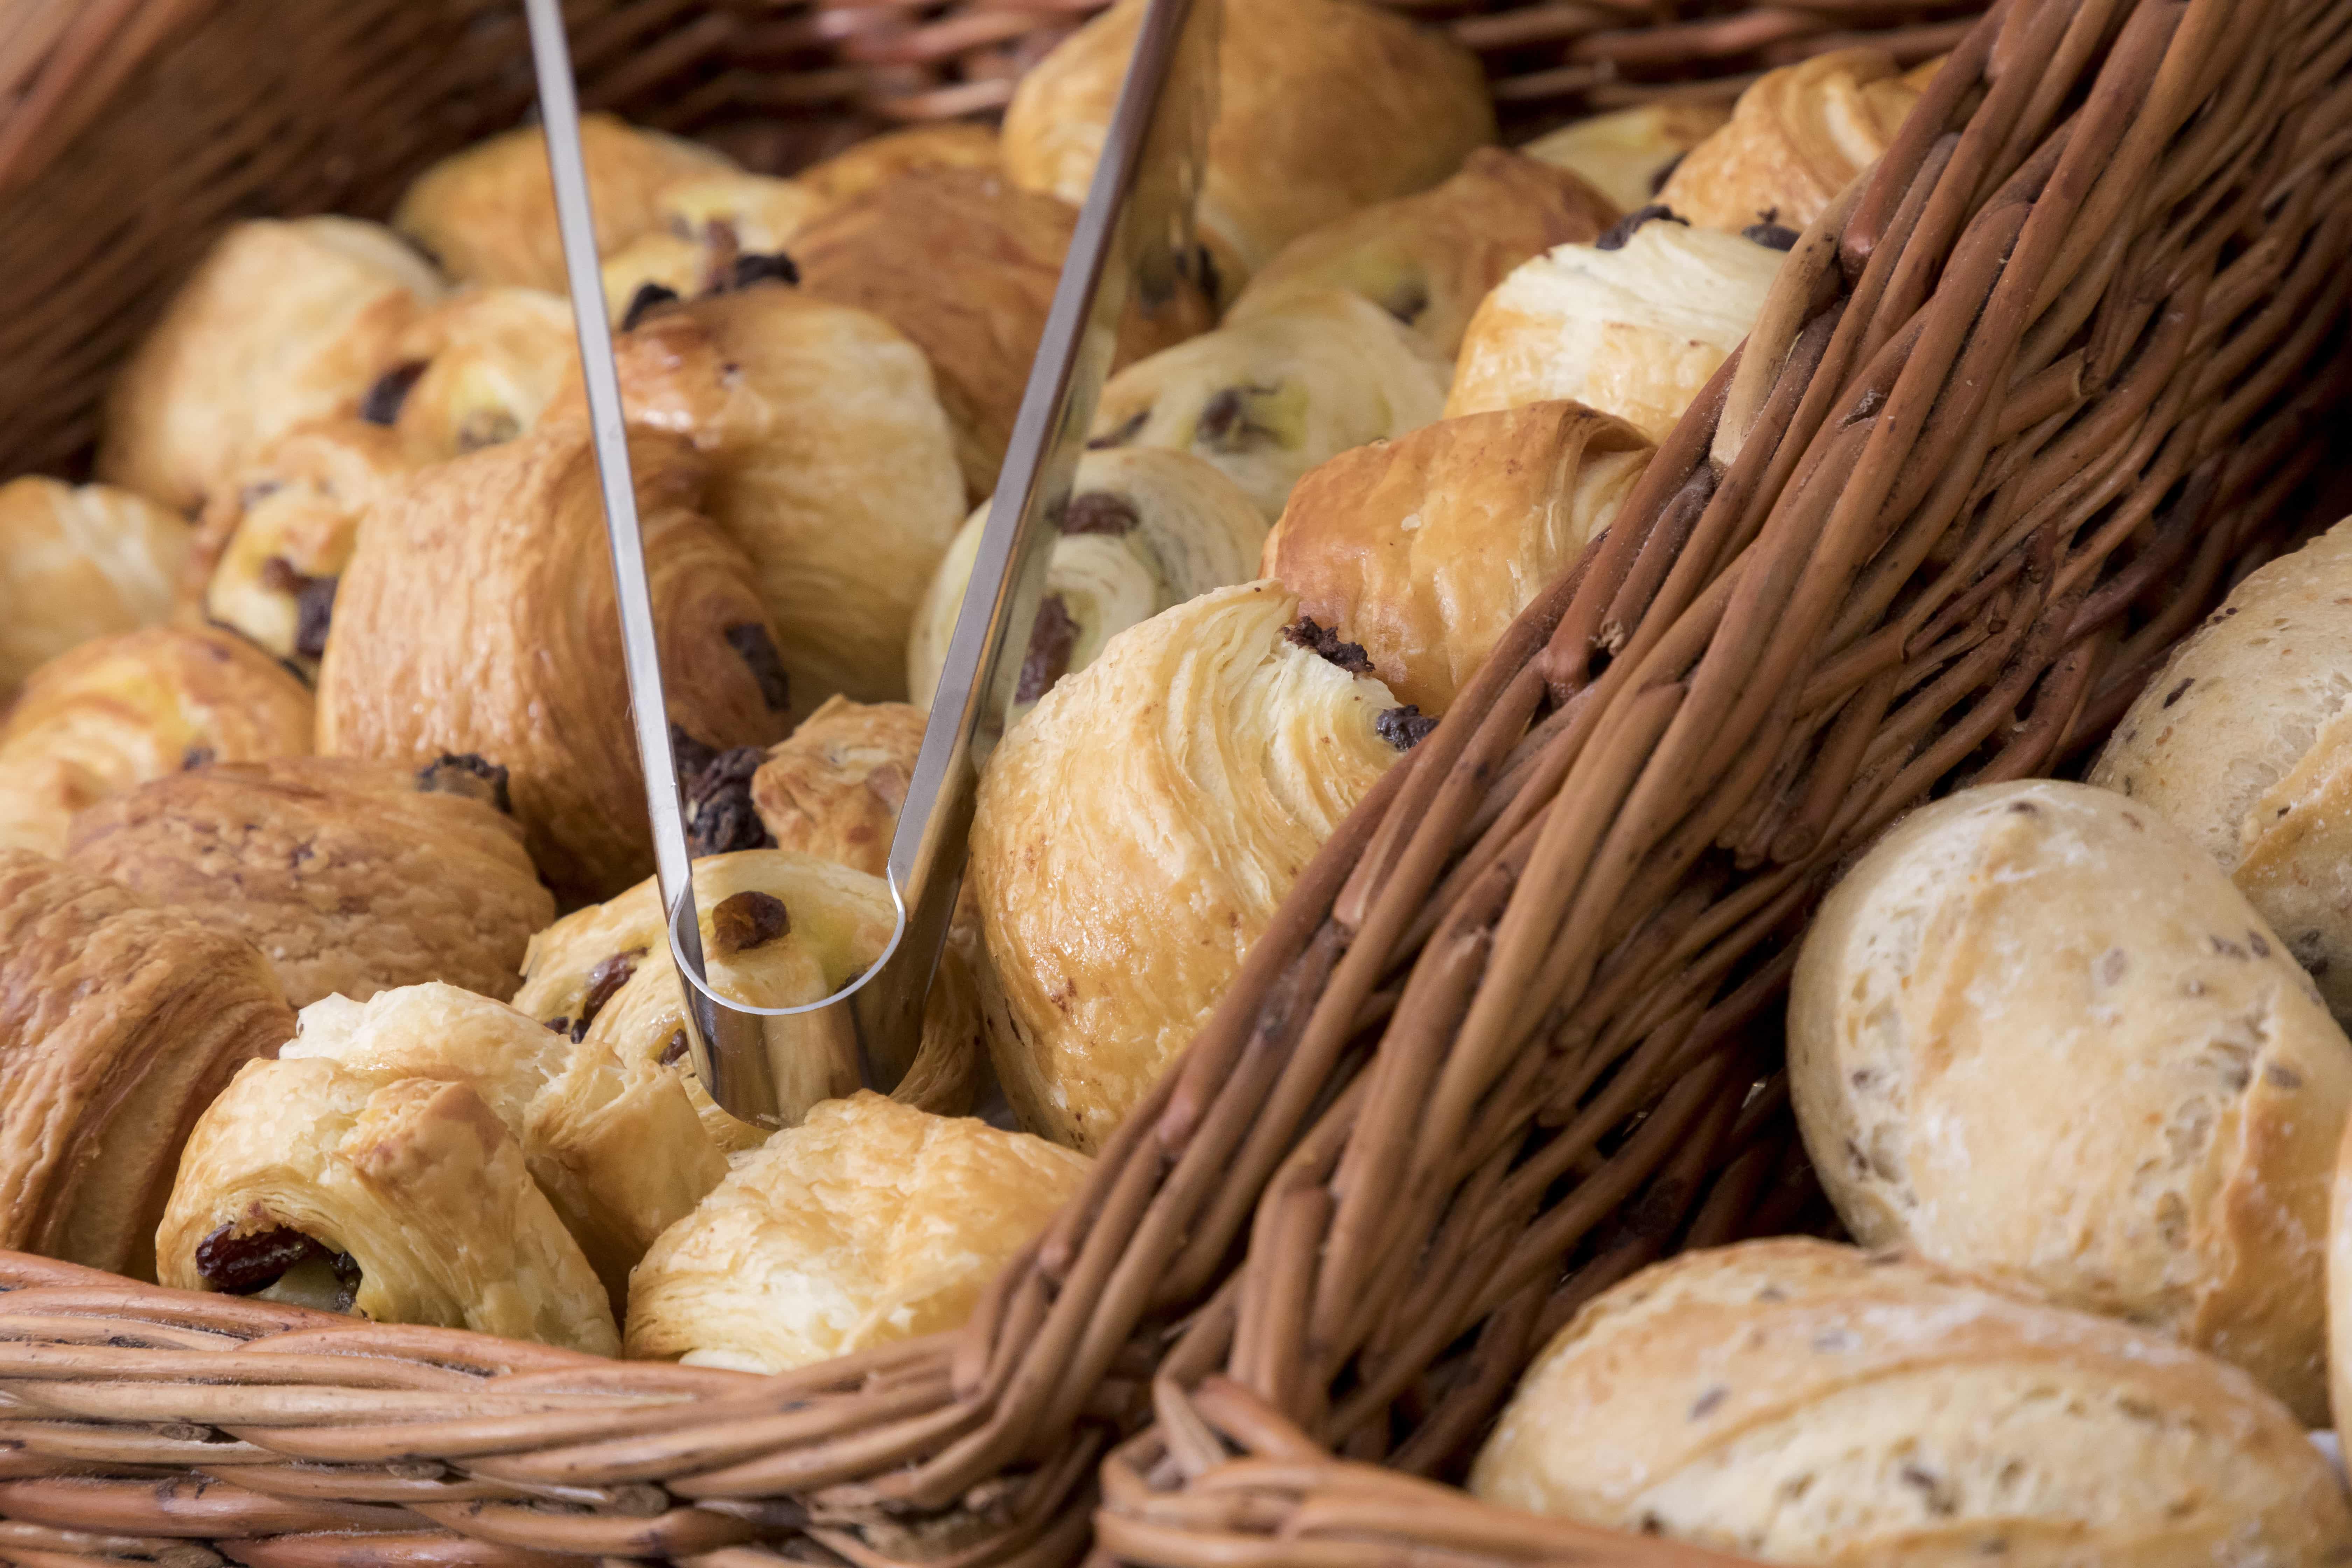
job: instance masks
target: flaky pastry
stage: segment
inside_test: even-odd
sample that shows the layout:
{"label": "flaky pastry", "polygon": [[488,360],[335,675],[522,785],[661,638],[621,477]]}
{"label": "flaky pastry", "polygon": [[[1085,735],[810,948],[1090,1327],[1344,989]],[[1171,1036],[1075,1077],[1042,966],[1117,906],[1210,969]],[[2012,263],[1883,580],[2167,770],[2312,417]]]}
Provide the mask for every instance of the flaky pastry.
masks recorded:
{"label": "flaky pastry", "polygon": [[994,170],[1003,165],[998,133],[992,126],[967,121],[950,121],[906,128],[863,139],[843,151],[801,170],[794,179],[824,205],[834,205],[863,195],[908,170],[919,168],[962,168]]}
{"label": "flaky pastry", "polygon": [[399,344],[400,361],[371,396],[370,416],[396,427],[407,461],[421,466],[509,440],[531,429],[559,390],[577,374],[577,339],[567,299],[529,289],[491,287],[463,289],[418,321]]}
{"label": "flaky pastry", "polygon": [[1663,186],[1656,199],[1697,225],[1737,231],[1762,222],[1800,230],[1822,214],[1840,191],[1880,156],[1919,97],[1924,85],[1903,74],[1885,52],[1867,47],[1832,51],[1766,73],[1741,93],[1728,123],[1690,151]]}
{"label": "flaky pastry", "polygon": [[29,474],[0,486],[0,702],[37,667],[87,640],[161,622],[168,616],[194,534],[184,518],[133,492],[104,484],[74,485]]}
{"label": "flaky pastry", "polygon": [[660,226],[648,230],[604,260],[603,281],[608,308],[614,321],[625,321],[648,289],[687,299],[731,287],[757,273],[792,276],[783,250],[828,204],[803,182],[735,171],[690,174],[664,187],[655,202]]}
{"label": "flaky pastry", "polygon": [[1575,173],[1609,198],[1622,212],[1630,213],[1652,202],[1680,160],[1729,120],[1729,105],[1695,99],[1670,99],[1580,120],[1525,144],[1518,150],[1525,155]]}
{"label": "flaky pastry", "polygon": [[844,864],[872,876],[885,876],[895,826],[913,773],[926,722],[924,710],[906,703],[857,704],[835,696],[763,757],[747,785],[756,813],[774,846]]}

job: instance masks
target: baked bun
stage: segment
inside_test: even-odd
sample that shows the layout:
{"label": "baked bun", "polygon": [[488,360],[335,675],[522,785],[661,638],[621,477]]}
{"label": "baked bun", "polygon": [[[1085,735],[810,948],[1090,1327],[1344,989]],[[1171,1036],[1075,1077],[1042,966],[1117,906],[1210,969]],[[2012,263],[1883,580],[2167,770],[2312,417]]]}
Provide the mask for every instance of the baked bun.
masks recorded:
{"label": "baked bun", "polygon": [[343,216],[316,216],[289,221],[254,220],[234,225],[214,246],[114,381],[109,395],[96,464],[98,478],[134,489],[192,516],[284,433],[313,419],[357,414],[370,386],[396,358],[396,345],[413,321],[440,297],[444,286],[431,266],[385,227]]}
{"label": "baked bun", "polygon": [[2088,777],[2093,784],[2122,793],[2167,819],[2221,867],[2315,980],[2339,1021],[2352,1020],[2352,710],[2345,701],[2352,661],[2352,523],[2347,521],[2249,576],[2204,626],[2182,642],[2116,729]]}
{"label": "baked bun", "polygon": [[1110,378],[1097,402],[1090,447],[1139,446],[1191,451],[1235,481],[1269,521],[1278,516],[1292,487],[1306,471],[1339,451],[1403,434],[1440,416],[1451,372],[1445,359],[1422,337],[1358,293],[1332,289],[1291,297],[1275,307],[1140,361]]}
{"label": "baked bun", "polygon": [[949,121],[901,129],[867,138],[799,171],[794,180],[825,206],[860,196],[908,170],[924,168],[1001,169],[1002,158],[998,134],[992,126],[968,121]]}
{"label": "baked bun", "polygon": [[274,1050],[293,1033],[294,1018],[261,955],[238,939],[208,929],[184,911],[159,908],[114,884],[24,850],[0,849],[0,1245],[142,1279],[154,1278],[153,1237],[190,1128],[242,1063]]}
{"label": "baked bun", "polygon": [[[1043,602],[1027,647],[1008,727],[1059,679],[1091,663],[1117,633],[1210,590],[1255,577],[1267,523],[1251,499],[1223,473],[1188,452],[1133,447],[1088,451],[1081,457],[1052,551]],[[916,618],[908,655],[908,679],[916,702],[928,707],[936,689],[979,549],[988,510],[984,505],[969,518],[940,566]]]}
{"label": "baked bun", "polygon": [[298,679],[239,637],[212,628],[158,626],[89,641],[35,670],[0,725],[0,845],[62,856],[74,813],[147,781],[208,761],[253,762],[309,752],[312,725],[311,696]]}
{"label": "baked bun", "polygon": [[[1052,196],[1020,189],[996,171],[967,167],[915,167],[841,203],[796,237],[793,252],[803,289],[816,296],[872,312],[888,321],[930,358],[970,499],[984,499],[993,490],[1076,218],[1076,207]],[[1213,319],[1209,305],[1187,287],[1156,308],[1131,298],[1121,325],[1118,361],[1134,360],[1203,330]]]}
{"label": "baked bun", "polygon": [[[457,281],[522,287],[566,295],[567,279],[542,129],[530,124],[488,139],[432,164],[411,184],[392,220],[394,226],[438,259],[450,277]],[[580,132],[599,255],[609,257],[641,234],[660,226],[658,199],[664,188],[684,178],[733,169],[732,162],[711,148],[627,124],[608,113],[583,114]]]}
{"label": "baked bun", "polygon": [[[319,750],[420,767],[446,753],[474,756],[508,772],[512,804],[539,870],[559,897],[593,897],[625,886],[651,869],[651,842],[628,703],[597,472],[585,426],[572,425],[506,443],[420,471],[377,509],[340,582],[333,636],[319,677]],[[750,562],[700,511],[704,471],[682,440],[641,430],[629,440],[652,595],[674,725],[709,745],[769,744],[786,730],[788,700],[770,625],[752,591]]]}
{"label": "baked bun", "polygon": [[1611,231],[1615,247],[1562,245],[1517,268],[1482,303],[1466,331],[1445,411],[1450,416],[1567,397],[1623,419],[1657,442],[1751,328],[1784,255],[1764,243],[1661,217]]}
{"label": "baked bun", "polygon": [[2019,1568],[2330,1563],[2352,1552],[2352,1517],[2334,1472],[2289,1414],[2234,1369],[2138,1328],[2004,1294],[1963,1273],[1806,1238],[1784,1238],[1696,1252],[1644,1270],[1591,1302],[1535,1362],[1471,1470],[1470,1490],[1488,1501],[1772,1562],[1895,1568],[1992,1561]]}
{"label": "baked bun", "polygon": [[131,491],[102,484],[75,486],[47,477],[25,476],[0,486],[0,703],[37,668],[85,641],[160,622],[168,616],[194,534],[184,519]]}
{"label": "baked bun", "polygon": [[693,1214],[662,1236],[633,1278],[626,1331],[626,1354],[772,1373],[961,1326],[991,1279],[1078,1189],[1090,1162],[1028,1134],[1000,1131],[973,1119],[937,1117],[865,1091],[815,1107],[803,1125],[782,1131],[740,1162]]}
{"label": "baked bun", "polygon": [[380,422],[394,424],[408,462],[420,466],[509,440],[531,429],[564,383],[577,376],[577,339],[568,299],[534,289],[494,287],[464,289],[421,319],[401,342],[401,361],[373,391],[368,412]]}
{"label": "baked bun", "polygon": [[[623,397],[632,421],[685,437],[710,468],[707,513],[750,557],[754,570],[744,579],[772,616],[782,667],[803,713],[837,691],[863,702],[904,698],[906,640],[924,589],[961,519],[963,492],[951,435],[923,355],[880,318],[775,284],[763,284],[654,312],[615,343]],[[576,388],[562,399],[572,414],[585,411]]]}
{"label": "baked bun", "polygon": [[1252,278],[1224,319],[1235,322],[1303,295],[1335,287],[1359,293],[1416,331],[1442,354],[1451,358],[1477,304],[1514,268],[1559,244],[1592,240],[1621,216],[1617,207],[1575,174],[1499,148],[1475,149],[1458,172],[1427,191],[1360,209],[1292,240]]}
{"label": "baked bun", "polygon": [[554,918],[554,901],[535,876],[518,826],[499,808],[505,780],[475,758],[449,758],[418,772],[347,758],[296,757],[253,763],[215,763],[164,777],[97,805],[73,819],[70,862],[254,943],[268,958],[295,1007],[337,993],[362,1002],[381,990],[441,979],[495,998],[512,994],[529,936]]}
{"label": "baked bun", "polygon": [[[1335,0],[1291,0],[1285,4],[1228,6],[1219,58],[1216,119],[1211,131],[1198,217],[1203,238],[1236,282],[1273,258],[1290,240],[1360,207],[1427,188],[1454,172],[1472,149],[1495,140],[1494,114],[1477,60],[1452,40],[1379,7]],[[1093,175],[1143,12],[1143,0],[1122,0],[1059,45],[1020,80],[1004,119],[1002,151],[1006,170],[1023,185],[1081,203]]]}
{"label": "baked bun", "polygon": [[1697,99],[1671,99],[1576,121],[1521,146],[1522,154],[1576,174],[1605,196],[1624,214],[1652,203],[1682,158],[1729,120],[1730,106]]}
{"label": "baked bun", "polygon": [[1741,93],[1728,123],[1689,152],[1664,184],[1656,199],[1698,226],[1736,230],[1761,223],[1800,230],[1818,217],[1841,191],[1883,153],[1925,87],[1902,75],[1892,57],[1874,47],[1832,51],[1766,73]]}
{"label": "baked bun", "polygon": [[761,759],[749,782],[750,798],[769,838],[776,847],[834,861],[874,877],[886,877],[891,841],[919,751],[927,717],[923,709],[904,703],[857,704],[835,696]]}
{"label": "baked bun", "polygon": [[520,1144],[468,1084],[415,1077],[378,1083],[321,1058],[250,1063],[205,1114],[190,1139],[155,1244],[162,1284],[177,1289],[251,1294],[383,1322],[457,1327],[600,1354],[616,1354],[620,1343],[604,1289],[528,1172]]}
{"label": "baked bun", "polygon": [[687,299],[727,288],[756,273],[792,277],[784,248],[827,204],[803,182],[734,171],[690,174],[662,188],[655,205],[659,224],[604,259],[603,279],[608,309],[615,321],[628,320],[633,309],[664,293]]}
{"label": "baked bun", "polygon": [[1842,1219],[1865,1246],[1907,1245],[1939,1262],[2026,1282],[2062,1303],[2147,1323],[2242,1366],[2307,1420],[2325,1419],[2324,1241],[2337,1142],[2352,1107],[2352,1048],[2275,934],[2210,863],[2146,806],[2083,784],[2032,781],[1969,790],[1911,815],[1855,865],[1823,906],[1801,951],[1788,1017],[1794,1104],[1812,1162]]}
{"label": "baked bun", "polygon": [[990,1050],[1009,1098],[1029,1129],[1091,1153],[1193,1036],[1309,858],[1400,754],[1379,723],[1394,701],[1356,649],[1298,620],[1297,600],[1276,584],[1260,582],[1213,591],[1121,633],[1092,666],[1057,685],[997,747],[981,778],[970,867],[995,988],[987,1000]]}
{"label": "baked bun", "polygon": [[1399,699],[1434,714],[1445,710],[1521,609],[1553,582],[1611,521],[1646,465],[1653,447],[1632,426],[1574,403],[1547,402],[1440,421],[1391,441],[1340,453],[1303,478],[1265,547],[1263,572],[1299,596],[1299,612],[1365,649],[1375,673]]}

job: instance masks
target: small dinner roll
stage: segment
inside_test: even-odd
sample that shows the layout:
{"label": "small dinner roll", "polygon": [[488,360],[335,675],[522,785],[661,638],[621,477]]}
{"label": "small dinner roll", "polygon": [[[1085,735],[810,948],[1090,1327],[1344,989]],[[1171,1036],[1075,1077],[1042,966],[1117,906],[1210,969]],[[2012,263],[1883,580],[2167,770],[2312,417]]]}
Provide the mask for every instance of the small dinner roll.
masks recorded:
{"label": "small dinner roll", "polygon": [[103,484],[77,485],[29,474],[0,485],[0,703],[37,667],[87,640],[161,622],[168,616],[194,534],[185,519],[131,491]]}
{"label": "small dinner roll", "polygon": [[780,1132],[740,1161],[696,1211],[663,1236],[632,1278],[625,1341],[627,1355],[772,1373],[960,1326],[970,1314],[986,1284],[1077,1190],[1091,1162],[1043,1140],[969,1119],[935,1116],[865,1091],[817,1106],[803,1124]]}
{"label": "small dinner roll", "polygon": [[[1221,471],[1189,453],[1145,446],[1087,451],[1080,459],[1052,551],[1043,600],[1027,645],[1008,728],[1057,680],[1092,662],[1115,634],[1204,592],[1252,579],[1266,531],[1265,520],[1249,497]],[[936,689],[981,542],[988,507],[973,511],[943,559],[916,617],[908,656],[909,688],[916,701],[928,707]]]}
{"label": "small dinner roll", "polygon": [[1631,425],[1573,403],[1544,402],[1440,421],[1390,441],[1342,452],[1302,479],[1265,548],[1263,572],[1299,596],[1299,612],[1363,647],[1376,674],[1397,697],[1431,713],[1444,712],[1516,616],[1612,521],[1654,449]]}
{"label": "small dinner roll", "polygon": [[1750,330],[1783,258],[1781,251],[1746,237],[1655,217],[1621,226],[1597,245],[1563,245],[1519,267],[1486,298],[1467,329],[1444,413],[1454,416],[1567,397],[1624,419],[1654,441],[1663,440],[1687,405]]}
{"label": "small dinner roll", "polygon": [[1269,521],[1278,516],[1299,476],[1336,453],[1415,429],[1439,416],[1446,396],[1449,364],[1425,340],[1357,292],[1328,289],[1293,297],[1238,321],[1134,363],[1110,378],[1097,402],[1090,447],[1160,447],[1192,453],[1233,479]]}
{"label": "small dinner roll", "polygon": [[1824,904],[1801,950],[1787,1029],[1793,1097],[1809,1153],[1842,1218],[1865,1246],[1906,1245],[1951,1266],[2022,1280],[2063,1303],[2155,1326],[2244,1368],[2306,1420],[2325,1419],[2325,1235],[2337,1142],[2352,1107],[2352,1047],[2279,939],[2205,857],[2146,806],[2085,784],[2030,781],[1967,790],[1911,815],[1857,863]]}
{"label": "small dinner roll", "polygon": [[1363,651],[1298,618],[1297,599],[1276,584],[1261,582],[1212,591],[1114,637],[1096,663],[1055,686],[997,747],[981,778],[970,868],[993,980],[986,975],[989,1043],[999,1078],[1025,1127],[1094,1152],[1197,1030],[1309,858],[1401,753],[1381,725],[1395,700],[1370,673]]}
{"label": "small dinner roll", "polygon": [[312,419],[356,415],[371,385],[396,361],[396,346],[412,321],[441,297],[445,286],[432,267],[387,228],[340,216],[251,221],[232,226],[215,245],[115,379],[108,398],[96,462],[97,476],[194,516],[280,436]]}
{"label": "small dinner roll", "polygon": [[1471,1469],[1470,1490],[1487,1501],[1775,1563],[1914,1568],[1990,1562],[2022,1568],[2163,1568],[2189,1564],[2320,1564],[2352,1554],[2352,1514],[2331,1467],[2288,1413],[2237,1370],[2139,1328],[2000,1292],[1984,1280],[1925,1263],[1801,1237],[1697,1251],[1646,1269],[1590,1302],[1535,1362]]}
{"label": "small dinner roll", "polygon": [[904,703],[856,704],[837,696],[827,700],[787,739],[770,749],[749,781],[750,799],[774,846],[828,859],[876,877],[886,876],[890,844],[920,748],[926,720],[924,709]]}
{"label": "small dinner roll", "polygon": [[400,361],[373,390],[366,413],[378,423],[394,425],[407,462],[418,467],[512,439],[532,428],[562,386],[577,374],[577,340],[568,299],[537,289],[489,287],[463,289],[418,320],[399,344]]}
{"label": "small dinner roll", "polygon": [[1729,120],[1730,106],[1697,99],[1672,99],[1579,120],[1523,145],[1517,150],[1524,155],[1575,173],[1610,199],[1622,213],[1630,213],[1657,199],[1657,193],[1681,159]]}
{"label": "small dinner roll", "polygon": [[1838,194],[1883,153],[1922,92],[1925,80],[1903,75],[1892,57],[1878,48],[1834,50],[1767,73],[1742,92],[1727,124],[1692,149],[1675,168],[1655,199],[1696,225],[1736,231],[1764,223],[1799,231],[1821,215]]}

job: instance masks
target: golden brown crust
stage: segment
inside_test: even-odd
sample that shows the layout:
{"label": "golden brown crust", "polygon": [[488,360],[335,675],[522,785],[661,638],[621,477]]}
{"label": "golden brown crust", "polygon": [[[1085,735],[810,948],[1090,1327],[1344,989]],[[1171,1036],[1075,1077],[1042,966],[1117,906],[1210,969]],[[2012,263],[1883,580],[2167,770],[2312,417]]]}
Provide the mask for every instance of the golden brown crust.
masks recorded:
{"label": "golden brown crust", "polygon": [[824,205],[834,205],[862,195],[908,170],[920,168],[999,169],[1003,163],[999,138],[994,127],[965,121],[910,127],[870,137],[802,170],[793,178]]}
{"label": "golden brown crust", "polygon": [[1632,426],[1571,402],[1547,402],[1437,422],[1393,440],[1341,453],[1302,479],[1265,548],[1264,571],[1299,596],[1300,612],[1364,648],[1377,675],[1401,700],[1442,713],[1522,608],[1552,582],[1612,520],[1645,466],[1653,447]]}
{"label": "golden brown crust", "polygon": [[[486,449],[415,473],[379,508],[340,582],[333,638],[320,674],[319,750],[421,767],[444,753],[471,754],[508,770],[512,801],[540,872],[561,897],[590,897],[625,886],[651,868],[651,844],[629,713],[597,475],[584,429],[568,426]],[[754,668],[772,660],[772,631],[750,586],[750,563],[699,511],[703,470],[682,441],[641,430],[630,438],[648,572],[674,724],[714,747],[771,743],[785,729],[784,694]]]}
{"label": "golden brown crust", "polygon": [[75,818],[68,858],[74,865],[189,912],[205,925],[243,937],[265,952],[295,1007],[337,993],[362,1002],[379,991],[438,979],[494,998],[512,995],[529,936],[554,918],[554,900],[538,881],[516,824],[491,803],[448,787],[492,784],[460,766],[418,772],[355,759],[304,757],[247,764],[218,763],[168,776],[96,805]]}
{"label": "golden brown crust", "polygon": [[0,703],[37,667],[87,640],[161,622],[171,613],[175,585],[194,539],[185,519],[131,491],[97,483],[77,487],[42,476],[24,476],[0,486]]}
{"label": "golden brown crust", "polygon": [[1728,123],[1692,149],[1666,181],[1657,199],[1688,220],[1712,228],[1738,229],[1764,221],[1800,230],[1813,221],[1845,185],[1881,155],[1922,91],[1883,50],[1856,48],[1826,53],[1765,74],[1740,95]]}
{"label": "golden brown crust", "polygon": [[21,850],[0,849],[0,1244],[142,1278],[153,1278],[153,1237],[190,1128],[242,1062],[273,1052],[293,1034],[294,1018],[262,956],[241,940],[208,929],[184,912],[155,907],[118,885]]}
{"label": "golden brown crust", "polygon": [[407,461],[416,467],[512,439],[530,430],[563,384],[577,374],[577,341],[568,300],[555,294],[520,288],[487,287],[463,289],[424,316],[404,335],[398,348],[400,373],[415,376],[391,411]]}
{"label": "golden brown crust", "polygon": [[1576,173],[1624,213],[1652,203],[1680,159],[1729,120],[1730,106],[1705,100],[1668,100],[1580,120],[1521,146],[1522,154]]}
{"label": "golden brown crust", "polygon": [[751,797],[760,818],[777,847],[835,861],[875,877],[886,876],[890,842],[921,742],[926,719],[925,710],[905,703],[856,704],[838,697],[828,700],[785,741],[772,748],[751,780]]}

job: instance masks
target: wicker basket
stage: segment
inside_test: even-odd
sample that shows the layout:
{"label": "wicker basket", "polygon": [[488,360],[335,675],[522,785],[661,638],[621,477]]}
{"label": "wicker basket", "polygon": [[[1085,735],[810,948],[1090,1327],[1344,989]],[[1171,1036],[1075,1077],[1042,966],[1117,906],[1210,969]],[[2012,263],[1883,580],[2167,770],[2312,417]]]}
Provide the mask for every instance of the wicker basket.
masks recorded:
{"label": "wicker basket", "polygon": [[[994,1284],[966,1330],[773,1378],[596,1359],[445,1331],[379,1327],[247,1300],[173,1293],[31,1258],[0,1259],[0,1557],[30,1564],[103,1560],[253,1563],[540,1563],[584,1555],[708,1562],[1058,1563],[1084,1553],[1173,1568],[1708,1559],[1702,1552],[1491,1510],[1445,1488],[1538,1343],[1591,1294],[1668,1250],[1811,1224],[1819,1205],[1789,1121],[1774,1023],[1801,922],[1843,858],[1932,790],[2049,770],[2098,735],[2231,580],[2290,540],[2323,423],[2346,405],[2352,241],[2352,7],[2331,0],[2004,0],[1965,39],[1885,158],[1801,238],[1755,331],[1663,446],[1615,527],[1522,617],[1436,731],[1388,775],[1310,866],[1206,1030],[1111,1142],[1080,1199]],[[152,171],[141,223],[257,202],[379,205],[404,169],[521,102],[499,8],[350,5],[345,34],[259,1],[225,6],[134,75],[18,194],[5,243],[46,258],[100,189],[129,204],[121,139],[163,141],[167,105],[280,25],[274,55],[404,68],[467,111],[334,170],[268,144],[257,99],[210,104],[257,173],[226,201],[200,170]],[[981,7],[777,12],[802,47],[833,28],[863,112],[919,112],[1060,20]],[[87,396],[167,267],[146,256],[45,302],[50,353],[18,360],[7,395],[63,405],[24,455],[68,453],[88,436]],[[640,110],[753,24],[735,11],[646,4],[582,16],[582,56],[597,99]],[[887,37],[965,38],[964,79],[905,96],[847,54]],[[1579,2],[1464,18],[1465,28],[1587,24],[1610,7]],[[465,64],[402,56],[474,12],[493,17]],[[1790,13],[1755,10],[1693,25],[1706,37],[1781,31]],[[303,133],[352,140],[292,105]],[[723,120],[715,95],[672,122]]]}

